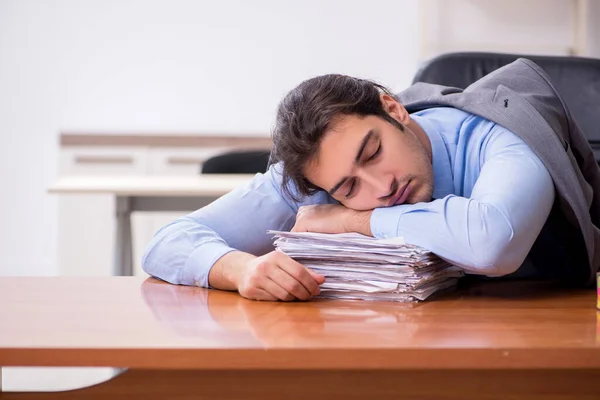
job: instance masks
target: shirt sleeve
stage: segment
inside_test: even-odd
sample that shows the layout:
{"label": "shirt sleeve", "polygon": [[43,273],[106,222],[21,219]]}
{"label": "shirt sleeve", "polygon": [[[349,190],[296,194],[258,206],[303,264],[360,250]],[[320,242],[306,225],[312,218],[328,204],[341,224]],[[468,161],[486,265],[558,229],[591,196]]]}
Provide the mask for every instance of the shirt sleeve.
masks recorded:
{"label": "shirt sleeve", "polygon": [[229,252],[238,250],[257,255],[261,255],[273,250],[272,239],[267,230],[288,230],[293,227],[299,206],[307,204],[327,203],[331,201],[324,191],[307,197],[300,203],[296,203],[282,193],[280,165],[271,167],[265,174],[258,174],[247,184],[239,187],[208,205],[161,228],[155,235],[147,247],[142,259],[142,268],[150,275],[175,284],[191,285],[209,287],[208,278],[210,270],[216,261]]}
{"label": "shirt sleeve", "polygon": [[532,150],[519,137],[497,124],[490,133],[490,138],[482,153],[482,168],[469,197],[451,195],[430,202],[375,209],[371,219],[371,229],[375,237],[388,237],[403,236],[407,243],[418,245],[428,249],[447,261],[464,269],[470,273],[492,276],[504,275],[516,271],[525,259],[542,228],[552,208],[555,194],[553,182],[546,168]]}

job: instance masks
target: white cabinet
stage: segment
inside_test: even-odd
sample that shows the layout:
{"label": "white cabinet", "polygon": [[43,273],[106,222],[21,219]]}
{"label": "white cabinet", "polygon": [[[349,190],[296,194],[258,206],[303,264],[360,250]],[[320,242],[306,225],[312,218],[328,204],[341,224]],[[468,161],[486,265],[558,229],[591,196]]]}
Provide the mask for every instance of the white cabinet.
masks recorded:
{"label": "white cabinet", "polygon": [[148,156],[149,174],[154,175],[181,176],[194,175],[199,173],[203,162],[213,156],[229,150],[222,147],[218,148],[214,148],[152,148],[148,150]]}
{"label": "white cabinet", "polygon": [[[213,156],[235,148],[266,148],[265,143],[270,143],[267,138],[240,138],[241,146],[236,146],[236,141],[230,137],[226,139],[213,138],[209,142],[211,146],[199,146],[197,137],[193,146],[186,146],[184,142],[179,146],[140,144],[140,138],[134,138],[137,145],[127,146],[119,145],[110,146],[110,139],[102,138],[102,143],[88,146],[81,145],[81,138],[69,139],[79,142],[75,145],[63,145],[60,152],[59,169],[61,176],[142,176],[146,175],[177,176],[199,175],[203,161]],[[62,275],[83,276],[109,276],[113,271],[116,230],[115,209],[115,199],[113,195],[65,194],[59,196],[58,273]],[[136,212],[131,215],[133,252],[133,266],[135,275],[146,275],[141,269],[141,258],[144,250],[156,231],[184,213],[152,213]]]}
{"label": "white cabinet", "polygon": [[136,175],[145,174],[148,168],[147,161],[147,149],[134,147],[116,147],[112,148],[100,147],[73,147],[62,149],[60,155],[59,173],[62,175],[74,175],[83,176],[90,175],[94,176],[103,175],[117,175],[132,174]]}
{"label": "white cabinet", "polygon": [[[59,199],[58,250],[58,271],[60,275],[91,276],[110,275],[113,263],[114,241],[116,227],[115,220],[115,201],[113,196],[107,195],[61,195]],[[146,150],[135,148],[82,148],[64,148],[60,155],[60,175],[95,176],[143,175],[147,172]],[[138,248],[142,245],[140,235],[134,233],[134,247]]]}

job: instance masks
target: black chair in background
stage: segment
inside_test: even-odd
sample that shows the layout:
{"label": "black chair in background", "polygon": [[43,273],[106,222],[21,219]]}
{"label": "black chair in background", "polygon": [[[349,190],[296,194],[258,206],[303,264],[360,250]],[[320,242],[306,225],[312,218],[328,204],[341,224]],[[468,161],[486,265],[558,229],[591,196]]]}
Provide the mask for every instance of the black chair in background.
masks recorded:
{"label": "black chair in background", "polygon": [[468,52],[462,53],[451,53],[438,56],[432,59],[422,66],[413,79],[413,83],[423,82],[455,87],[463,89],[480,78],[499,68],[512,62],[519,58],[527,58],[539,65],[547,73],[565,101],[576,121],[588,139],[594,151],[597,160],[600,161],[600,59],[564,56],[545,56]]}
{"label": "black chair in background", "polygon": [[264,173],[267,169],[270,152],[269,150],[252,150],[248,151],[233,151],[217,155],[210,158],[203,163],[200,172],[203,174],[247,174]]}

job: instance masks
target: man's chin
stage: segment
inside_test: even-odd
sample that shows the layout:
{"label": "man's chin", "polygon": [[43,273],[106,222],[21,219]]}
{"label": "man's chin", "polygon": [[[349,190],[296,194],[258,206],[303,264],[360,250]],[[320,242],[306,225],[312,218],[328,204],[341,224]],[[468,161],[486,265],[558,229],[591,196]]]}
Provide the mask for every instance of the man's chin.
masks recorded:
{"label": "man's chin", "polygon": [[415,204],[425,202],[431,202],[432,200],[432,190],[429,188],[424,188],[424,190],[418,190],[411,194],[406,200],[403,204]]}
{"label": "man's chin", "polygon": [[412,203],[409,204],[414,204],[423,202],[427,203],[433,201],[432,192],[428,191],[428,192],[420,196]]}

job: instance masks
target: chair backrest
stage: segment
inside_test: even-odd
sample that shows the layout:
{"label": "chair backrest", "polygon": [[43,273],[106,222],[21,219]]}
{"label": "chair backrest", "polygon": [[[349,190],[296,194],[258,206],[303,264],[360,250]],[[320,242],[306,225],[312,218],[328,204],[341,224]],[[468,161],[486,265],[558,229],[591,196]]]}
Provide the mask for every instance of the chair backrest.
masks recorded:
{"label": "chair backrest", "polygon": [[262,173],[266,171],[269,159],[270,151],[266,150],[252,150],[250,151],[233,151],[217,155],[206,160],[202,165],[200,172],[204,174],[249,174]]}
{"label": "chair backrest", "polygon": [[451,53],[438,56],[432,59],[422,66],[413,79],[413,83],[424,82],[461,88],[463,89],[480,78],[499,68],[512,62],[521,57],[529,59],[544,69],[563,98],[578,124],[594,149],[598,157],[597,149],[600,149],[600,59],[560,56],[543,56],[508,54],[467,52],[463,53]]}

